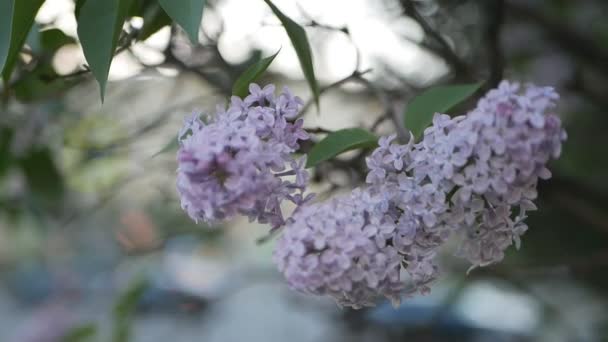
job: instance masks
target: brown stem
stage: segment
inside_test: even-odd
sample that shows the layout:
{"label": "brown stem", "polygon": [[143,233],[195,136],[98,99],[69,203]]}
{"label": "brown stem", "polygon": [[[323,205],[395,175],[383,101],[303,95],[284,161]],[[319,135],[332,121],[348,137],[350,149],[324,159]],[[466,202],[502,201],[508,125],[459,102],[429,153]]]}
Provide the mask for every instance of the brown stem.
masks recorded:
{"label": "brown stem", "polygon": [[490,89],[494,88],[499,84],[503,77],[504,65],[504,58],[500,42],[501,31],[505,15],[505,4],[504,0],[493,0],[486,3],[488,18],[487,31],[485,37],[486,43],[488,47],[488,61],[490,73],[485,88]]}
{"label": "brown stem", "polygon": [[417,10],[414,3],[410,0],[401,0],[400,2],[404,10],[405,14],[409,16],[417,22],[422,28],[427,36],[431,38],[438,47],[426,46],[425,47],[441,57],[449,64],[451,65],[454,71],[455,78],[460,79],[462,78],[467,79],[471,77],[471,74],[468,66],[454,51],[444,37],[430,25],[427,21]]}

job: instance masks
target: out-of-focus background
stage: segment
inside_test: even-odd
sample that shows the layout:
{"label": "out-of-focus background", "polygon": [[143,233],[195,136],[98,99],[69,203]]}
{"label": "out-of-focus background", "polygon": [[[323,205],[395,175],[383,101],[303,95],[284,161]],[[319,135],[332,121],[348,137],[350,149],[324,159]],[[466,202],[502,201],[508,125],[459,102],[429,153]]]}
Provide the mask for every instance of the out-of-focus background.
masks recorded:
{"label": "out-of-focus background", "polygon": [[[303,296],[289,290],[271,262],[273,241],[257,246],[254,240],[266,234],[268,228],[237,219],[219,228],[194,224],[180,208],[175,189],[175,150],[170,149],[183,118],[193,111],[211,112],[229,96],[234,79],[253,61],[282,49],[261,82],[287,86],[307,102],[311,96],[291,44],[278,20],[262,0],[209,0],[205,8],[197,44],[192,45],[178,26],[160,26],[147,38],[124,46],[111,65],[105,100],[101,106],[98,85],[83,66],[86,62],[76,39],[75,3],[70,0],[47,0],[39,11],[12,79],[2,86],[0,122],[0,341],[23,342],[70,341],[515,341],[608,341],[608,147],[608,2],[601,0],[484,0],[417,1],[369,0],[275,0],[276,5],[305,28],[312,46],[316,73],[322,88],[320,113],[312,106],[306,108],[305,127],[313,128],[368,127],[381,134],[403,130],[400,115],[411,98],[431,85],[485,80],[488,88],[503,78],[556,87],[562,97],[558,110],[569,136],[561,159],[553,164],[554,179],[540,185],[539,211],[532,214],[520,251],[511,250],[502,264],[466,273],[468,266],[446,250],[441,265],[444,273],[429,295],[408,299],[396,310],[386,303],[364,310],[341,309],[328,299]],[[322,195],[337,187],[351,188],[362,182],[358,173],[326,162],[315,169],[313,190]],[[125,31],[139,33],[145,22],[141,17],[132,17]],[[474,102],[468,102],[455,110],[463,114]]]}

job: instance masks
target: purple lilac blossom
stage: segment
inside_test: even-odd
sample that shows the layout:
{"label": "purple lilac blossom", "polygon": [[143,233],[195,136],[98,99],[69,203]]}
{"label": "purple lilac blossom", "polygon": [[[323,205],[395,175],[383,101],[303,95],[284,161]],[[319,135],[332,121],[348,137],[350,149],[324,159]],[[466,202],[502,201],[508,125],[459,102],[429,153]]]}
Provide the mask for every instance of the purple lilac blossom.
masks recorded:
{"label": "purple lilac blossom", "polygon": [[479,101],[477,107],[465,116],[451,118],[444,114],[435,114],[432,126],[426,129],[422,141],[416,145],[414,161],[409,167],[419,180],[427,179],[451,193],[448,223],[458,230],[462,238],[457,254],[469,260],[474,267],[482,266],[501,261],[507,248],[513,244],[519,249],[521,235],[528,229],[525,223],[526,212],[537,209],[533,202],[537,195],[536,186],[539,179],[547,179],[552,175],[546,166],[548,161],[559,157],[562,143],[567,138],[558,117],[550,112],[559,96],[551,87],[521,86],[517,83],[503,81],[498,88],[490,91]]}
{"label": "purple lilac blossom", "polygon": [[[401,145],[393,143],[395,136],[381,137],[378,148],[368,157],[367,188],[354,190],[350,195],[336,197],[326,202],[304,207],[287,226],[275,249],[274,260],[292,288],[305,293],[331,296],[341,305],[357,308],[372,305],[382,296],[396,303],[404,296],[417,292],[425,293],[430,290],[428,286],[438,275],[436,253],[452,235],[460,234],[461,242],[458,252],[475,266],[482,266],[501,261],[507,248],[513,244],[519,248],[521,235],[526,231],[526,212],[535,209],[537,179],[547,179],[552,175],[546,167],[548,160],[558,158],[566,135],[557,116],[550,112],[559,96],[551,89],[503,81],[498,88],[490,91],[468,115],[452,118],[444,114],[435,114],[432,126],[426,129],[422,140]],[[406,286],[402,274],[408,274],[411,286]]]}
{"label": "purple lilac blossom", "polygon": [[431,289],[427,286],[438,277],[438,269],[435,262],[435,258],[438,249],[449,237],[451,229],[448,223],[448,204],[446,199],[449,188],[443,183],[434,183],[427,178],[417,179],[409,169],[417,156],[413,140],[404,145],[394,144],[395,135],[380,138],[379,146],[366,160],[370,170],[366,179],[370,191],[384,194],[390,206],[395,208],[397,215],[395,235],[389,240],[399,251],[404,258],[403,268],[411,277],[415,286],[423,294]]}
{"label": "purple lilac blossom", "polygon": [[305,293],[331,296],[342,306],[357,308],[374,305],[379,298],[384,297],[398,305],[402,297],[411,295],[417,292],[425,294],[430,291],[429,285],[438,276],[438,268],[435,262],[437,250],[449,235],[450,228],[445,223],[447,207],[445,193],[429,182],[421,184],[405,173],[405,166],[412,162],[413,144],[402,145],[392,144],[394,136],[380,138],[378,147],[367,160],[370,170],[367,178],[368,186],[362,189],[356,189],[349,195],[338,196],[323,203],[313,204],[302,209],[285,228],[274,252],[274,260],[292,288]]}
{"label": "purple lilac blossom", "polygon": [[386,242],[395,232],[396,228],[393,208],[389,208],[382,194],[373,194],[364,190],[355,189],[352,193],[334,197],[325,202],[308,205],[294,215],[294,220],[287,225],[277,243],[273,256],[275,262],[292,289],[309,294],[332,296],[339,305],[357,308],[373,305],[381,295],[398,304],[405,287],[400,275],[401,263],[403,259],[396,247]]}
{"label": "purple lilac blossom", "polygon": [[287,88],[275,98],[273,84],[262,88],[255,84],[250,84],[250,95],[243,99],[233,96],[228,108],[218,107],[216,115],[207,117],[205,123],[197,114],[186,120],[178,138],[180,145],[178,153],[177,188],[180,195],[182,207],[194,221],[212,223],[231,218],[238,214],[246,215],[252,220],[270,224],[273,229],[285,224],[286,220],[280,204],[287,200],[299,207],[312,198],[304,195],[309,176],[305,168],[305,156],[297,161],[292,155],[299,147],[299,141],[308,139],[308,135],[302,127],[302,120],[290,121],[295,118],[303,103],[301,99],[292,95]]}

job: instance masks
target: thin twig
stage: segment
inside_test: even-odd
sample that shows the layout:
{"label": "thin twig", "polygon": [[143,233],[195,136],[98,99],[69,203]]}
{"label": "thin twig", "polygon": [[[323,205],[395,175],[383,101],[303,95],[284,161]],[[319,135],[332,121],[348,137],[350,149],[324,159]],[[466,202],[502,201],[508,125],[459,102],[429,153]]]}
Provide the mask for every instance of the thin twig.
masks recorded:
{"label": "thin twig", "polygon": [[[134,41],[136,41],[137,37],[139,34],[139,30],[130,26],[131,30],[126,34],[123,30],[123,35],[120,39],[121,45],[117,47],[112,58],[117,55],[125,51],[131,47]],[[69,74],[64,75],[50,76],[41,76],[41,79],[46,82],[53,82],[59,80],[63,80],[77,77],[91,73],[91,69],[88,65],[84,64],[81,69],[75,71]]]}
{"label": "thin twig", "polygon": [[387,113],[385,112],[376,119],[372,125],[370,129],[373,132],[375,132],[382,123],[389,119]]}
{"label": "thin twig", "polygon": [[315,127],[317,128],[304,128],[305,131],[309,133],[322,134],[326,134],[333,133],[333,131],[325,129],[320,127]]}
{"label": "thin twig", "polygon": [[[342,85],[351,81],[360,80],[364,74],[371,72],[371,69],[367,69],[363,71],[356,70],[349,75],[326,86],[319,88],[319,97],[325,93],[330,90],[338,87]],[[311,98],[306,102],[301,111],[300,116],[306,113],[314,103],[314,98]]]}
{"label": "thin twig", "polygon": [[593,40],[588,38],[586,35],[571,28],[562,20],[556,20],[538,11],[527,5],[520,4],[522,2],[506,1],[505,8],[512,17],[528,20],[537,23],[554,43],[565,52],[585,61],[608,76],[608,50],[603,46],[596,44]]}
{"label": "thin twig", "polygon": [[487,31],[485,36],[486,44],[488,48],[488,61],[490,73],[485,88],[488,90],[494,88],[499,84],[503,77],[504,65],[504,58],[500,40],[501,30],[504,23],[505,4],[504,0],[493,0],[485,3],[488,15]]}
{"label": "thin twig", "polygon": [[[190,66],[179,58],[174,54],[175,42],[173,38],[175,35],[176,27],[172,25],[171,32],[171,37],[169,43],[163,52],[165,56],[165,63],[176,67],[181,70],[190,72],[196,75],[213,86],[224,95],[230,95],[232,92],[231,85],[223,81],[213,73],[196,66]],[[221,69],[228,66],[227,62],[220,58]],[[206,47],[210,47],[214,49],[214,55],[218,55],[217,46],[210,45]]]}
{"label": "thin twig", "polygon": [[301,5],[299,2],[295,4],[304,18],[309,21],[306,25],[305,23],[304,26],[319,28],[332,31],[338,31],[343,33],[350,37],[350,33],[348,27],[344,26],[340,27],[336,27],[329,25],[320,23],[310,16],[307,12]]}
{"label": "thin twig", "polygon": [[277,236],[278,236],[282,229],[282,227],[280,227],[272,230],[266,234],[256,239],[256,244],[259,245],[263,244],[271,240]]}
{"label": "thin twig", "polygon": [[426,46],[424,46],[444,59],[453,67],[456,78],[471,78],[468,65],[455,53],[450,45],[444,37],[430,25],[427,21],[417,10],[414,3],[410,0],[401,0],[401,3],[406,14],[415,20],[422,28],[426,35],[430,37],[437,45],[437,48]]}
{"label": "thin twig", "polygon": [[409,137],[409,133],[402,124],[400,120],[400,113],[396,112],[392,104],[393,102],[389,96],[390,94],[380,88],[364,77],[359,77],[358,80],[362,83],[375,94],[376,98],[381,102],[383,107],[385,110],[383,116],[392,121],[399,138],[402,141],[407,141]]}

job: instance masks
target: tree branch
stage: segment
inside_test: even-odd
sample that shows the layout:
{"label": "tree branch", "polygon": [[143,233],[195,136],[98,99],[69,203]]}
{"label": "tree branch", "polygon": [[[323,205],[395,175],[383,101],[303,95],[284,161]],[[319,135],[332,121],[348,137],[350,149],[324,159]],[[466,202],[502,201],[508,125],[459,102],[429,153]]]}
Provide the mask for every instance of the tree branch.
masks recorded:
{"label": "tree branch", "polygon": [[469,79],[471,77],[469,67],[453,50],[449,44],[440,33],[435,30],[417,10],[414,3],[410,0],[401,0],[400,2],[404,10],[404,13],[416,21],[422,28],[426,35],[434,41],[438,45],[435,47],[425,45],[425,47],[441,57],[449,64],[452,66],[456,78],[460,79],[461,78]]}
{"label": "tree branch", "polygon": [[486,44],[488,48],[488,62],[490,73],[485,88],[488,90],[494,88],[499,84],[503,77],[504,67],[504,57],[502,52],[500,39],[502,26],[504,24],[505,10],[505,0],[493,0],[485,3],[487,10],[487,19],[488,17],[487,30],[485,36]]}
{"label": "tree branch", "polygon": [[[351,81],[355,81],[361,79],[364,74],[371,72],[371,68],[366,70],[362,71],[355,70],[349,75],[343,78],[323,87],[319,88],[319,96],[323,95],[323,94],[332,89],[340,86]],[[305,114],[310,108],[314,102],[313,97],[306,102],[301,111],[300,114],[301,115]]]}
{"label": "tree branch", "polygon": [[554,41],[555,45],[559,47],[565,52],[585,61],[604,74],[608,75],[608,49],[596,44],[585,35],[570,28],[562,21],[555,20],[528,6],[512,1],[505,2],[506,8],[512,17],[526,19],[537,23],[545,32],[550,39]]}

